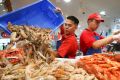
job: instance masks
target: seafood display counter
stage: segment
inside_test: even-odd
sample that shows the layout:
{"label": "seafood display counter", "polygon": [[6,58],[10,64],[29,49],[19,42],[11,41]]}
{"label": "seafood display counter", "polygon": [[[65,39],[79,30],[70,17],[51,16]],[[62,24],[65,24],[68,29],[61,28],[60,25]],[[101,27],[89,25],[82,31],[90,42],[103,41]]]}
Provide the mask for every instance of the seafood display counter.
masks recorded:
{"label": "seafood display counter", "polygon": [[86,56],[80,56],[75,59],[58,59],[59,61],[68,62],[66,61],[70,62],[75,63],[75,65],[77,65],[77,67],[79,67],[83,69],[88,73],[90,74],[94,74],[97,78],[99,80],[120,80],[120,76],[119,78],[120,74],[120,53],[114,54],[116,53],[110,52],[109,53],[105,53],[97,54]]}
{"label": "seafood display counter", "polygon": [[[6,50],[1,50],[0,53],[0,80],[119,80],[120,78],[120,55],[118,54],[111,53],[109,56],[108,53],[100,54],[96,54],[89,56],[81,56],[74,59],[56,58],[55,59],[54,52],[50,46],[50,29],[37,28],[24,25],[14,25],[10,23],[8,25],[8,29],[12,32],[11,34],[10,41],[11,43],[7,45],[7,46]],[[14,44],[16,44],[16,48],[13,48]]]}
{"label": "seafood display counter", "polygon": [[95,54],[91,56],[85,57],[80,59],[77,64],[89,73],[92,74],[93,74],[100,80],[120,80],[120,54],[117,54],[111,53],[109,56],[108,53],[104,53],[102,54]]}
{"label": "seafood display counter", "polygon": [[[78,59],[71,59],[59,58],[55,58],[52,62],[48,63],[42,59],[36,60],[34,58],[30,58],[27,55],[27,57],[23,56],[26,58],[20,57],[24,54],[25,54],[22,49],[10,49],[12,50],[8,50],[0,51],[0,71],[0,79],[3,80],[14,80],[12,79],[21,80],[19,79],[24,80],[61,80],[119,80],[120,72],[120,64],[119,59],[120,61],[120,56],[119,54],[115,55],[97,54],[96,54],[89,56],[82,56],[82,58]],[[12,57],[8,54],[11,54],[15,56],[13,57]],[[27,58],[28,57],[28,61],[27,59],[26,61]]]}
{"label": "seafood display counter", "polygon": [[[77,63],[70,62],[75,60],[71,59],[68,59],[70,60],[64,59],[63,60],[59,58],[58,60],[58,58],[53,61],[54,62],[48,63],[46,62],[41,59],[42,60],[37,60],[35,63],[35,60],[31,59],[28,60],[30,61],[24,62],[20,61],[16,63],[12,64],[11,63],[10,64],[11,60],[7,60],[7,59],[2,60],[2,58],[1,59],[1,60],[5,62],[1,63],[0,64],[0,79],[3,80],[98,80],[95,76],[94,74],[89,74],[81,67],[79,67],[75,64]],[[23,54],[22,50],[16,49],[12,50],[14,51],[7,51],[13,54],[13,52],[19,52],[19,54]],[[19,60],[23,60],[20,58],[19,56]]]}
{"label": "seafood display counter", "polygon": [[[94,74],[88,74],[83,68],[79,67],[78,68],[75,62],[76,62],[75,60],[73,64],[72,62],[74,61],[72,59],[70,63],[70,60],[65,61],[65,58],[64,61],[59,61],[63,59],[59,59],[55,60],[54,52],[50,47],[50,29],[37,28],[24,25],[25,26],[15,25],[9,23],[8,25],[8,29],[12,32],[11,34],[10,41],[11,43],[7,45],[7,46],[6,50],[4,50],[0,51],[0,80],[98,80],[95,76]],[[13,48],[13,47],[16,43],[16,48]]]}
{"label": "seafood display counter", "polygon": [[[111,55],[103,54],[96,54],[89,56],[81,56],[74,58],[76,59],[57,58],[55,57],[55,53],[52,49],[50,44],[51,38],[50,33],[56,29],[60,25],[64,22],[63,18],[60,13],[56,13],[52,10],[56,8],[51,4],[50,7],[45,7],[46,9],[41,9],[45,12],[47,11],[45,10],[50,10],[50,14],[46,15],[49,16],[49,20],[55,16],[54,20],[51,22],[48,21],[46,25],[42,26],[33,26],[33,25],[36,21],[31,20],[28,18],[31,18],[31,15],[27,16],[24,20],[23,17],[20,16],[16,19],[20,19],[20,23],[19,20],[14,22],[15,18],[13,15],[18,13],[22,15],[21,12],[22,11],[26,13],[26,9],[31,11],[31,6],[35,6],[34,4],[37,4],[38,7],[41,3],[43,8],[44,7],[43,5],[40,1],[40,3],[34,3],[33,5],[28,6],[17,11],[11,13],[7,15],[0,17],[0,28],[4,29],[7,33],[11,32],[10,41],[11,42],[7,45],[6,50],[1,50],[0,53],[0,80],[120,80],[120,56],[118,53],[117,55],[112,53]],[[39,0],[41,1],[45,4],[46,1],[49,1],[47,0]],[[11,15],[14,17],[12,20],[9,20]],[[33,17],[38,20],[41,16],[37,17]],[[56,22],[56,18],[58,21],[60,17],[60,22]],[[16,44],[16,48],[12,47]],[[26,18],[30,20],[30,21],[27,21]],[[9,21],[13,22],[13,24],[9,22]],[[50,29],[45,29],[48,28],[51,27]],[[48,25],[52,25],[52,27],[50,26]],[[46,20],[47,18],[43,19]]]}

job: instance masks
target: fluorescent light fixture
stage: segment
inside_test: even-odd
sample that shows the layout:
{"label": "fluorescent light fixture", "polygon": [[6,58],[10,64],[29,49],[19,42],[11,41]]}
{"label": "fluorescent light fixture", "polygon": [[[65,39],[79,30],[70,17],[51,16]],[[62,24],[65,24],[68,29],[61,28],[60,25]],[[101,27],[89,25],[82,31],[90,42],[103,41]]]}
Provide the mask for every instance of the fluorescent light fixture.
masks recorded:
{"label": "fluorescent light fixture", "polygon": [[5,12],[7,10],[3,9],[5,10],[1,10]]}
{"label": "fluorescent light fixture", "polygon": [[78,25],[78,28],[81,28],[81,25]]}
{"label": "fluorescent light fixture", "polygon": [[71,2],[71,0],[63,0],[67,3]]}
{"label": "fluorescent light fixture", "polygon": [[2,0],[0,0],[0,3],[2,3]]}
{"label": "fluorescent light fixture", "polygon": [[106,12],[105,11],[101,11],[100,14],[104,16],[106,15]]}

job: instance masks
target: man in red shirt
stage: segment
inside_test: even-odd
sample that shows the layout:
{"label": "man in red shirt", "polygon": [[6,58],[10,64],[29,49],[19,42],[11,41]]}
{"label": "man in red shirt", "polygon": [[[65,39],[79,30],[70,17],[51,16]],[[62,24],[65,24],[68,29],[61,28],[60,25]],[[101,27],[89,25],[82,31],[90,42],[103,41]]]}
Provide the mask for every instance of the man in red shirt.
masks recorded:
{"label": "man in red shirt", "polygon": [[76,30],[79,23],[79,21],[76,17],[72,16],[68,16],[64,24],[61,28],[61,32],[62,36],[61,44],[57,51],[57,52],[59,56],[59,57],[64,58],[75,58],[77,50],[78,50],[78,45],[77,40],[75,34],[75,30]]}
{"label": "man in red shirt", "polygon": [[114,41],[115,40],[120,40],[120,34],[114,35],[104,38],[95,32],[99,26],[99,25],[101,22],[105,22],[104,21],[98,13],[92,13],[94,14],[90,14],[87,21],[88,25],[88,27],[84,30],[83,31],[81,34],[80,39],[80,49],[83,53],[85,55],[90,55],[94,53],[101,53],[101,47],[102,47]]}

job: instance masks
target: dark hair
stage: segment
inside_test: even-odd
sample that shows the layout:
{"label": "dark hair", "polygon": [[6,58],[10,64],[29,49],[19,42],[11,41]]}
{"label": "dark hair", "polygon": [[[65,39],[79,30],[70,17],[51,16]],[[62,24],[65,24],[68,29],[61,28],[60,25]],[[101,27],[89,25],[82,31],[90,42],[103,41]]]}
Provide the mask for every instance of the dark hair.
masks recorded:
{"label": "dark hair", "polygon": [[67,19],[69,19],[73,21],[74,23],[78,25],[79,24],[79,20],[74,16],[68,16]]}

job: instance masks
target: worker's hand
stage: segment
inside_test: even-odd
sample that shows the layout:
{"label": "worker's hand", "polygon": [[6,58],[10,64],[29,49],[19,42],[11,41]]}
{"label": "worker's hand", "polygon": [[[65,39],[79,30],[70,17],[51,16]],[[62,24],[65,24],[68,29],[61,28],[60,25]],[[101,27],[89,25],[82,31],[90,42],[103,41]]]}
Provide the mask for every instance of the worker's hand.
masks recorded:
{"label": "worker's hand", "polygon": [[113,35],[113,40],[114,40],[119,42],[120,40],[120,33],[116,35]]}
{"label": "worker's hand", "polygon": [[61,9],[62,8],[56,7],[55,11],[58,12],[60,12],[63,16],[63,13]]}

